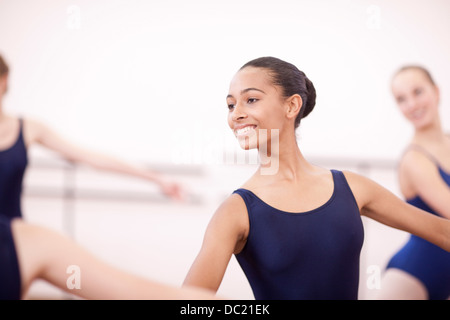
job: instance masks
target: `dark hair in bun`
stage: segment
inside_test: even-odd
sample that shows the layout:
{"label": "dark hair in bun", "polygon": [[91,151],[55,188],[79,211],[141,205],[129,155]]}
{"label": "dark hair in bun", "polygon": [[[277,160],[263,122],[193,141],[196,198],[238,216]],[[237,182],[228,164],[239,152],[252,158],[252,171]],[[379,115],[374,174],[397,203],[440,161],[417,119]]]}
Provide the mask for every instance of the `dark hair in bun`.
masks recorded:
{"label": "dark hair in bun", "polygon": [[294,65],[274,57],[261,57],[248,62],[240,68],[241,70],[247,67],[254,67],[267,69],[273,81],[273,84],[283,88],[283,95],[287,98],[295,94],[297,94],[301,96],[303,103],[301,110],[295,120],[295,129],[300,125],[300,121],[310,113],[314,109],[316,98],[316,92],[313,83],[306,77],[305,73],[301,71]]}

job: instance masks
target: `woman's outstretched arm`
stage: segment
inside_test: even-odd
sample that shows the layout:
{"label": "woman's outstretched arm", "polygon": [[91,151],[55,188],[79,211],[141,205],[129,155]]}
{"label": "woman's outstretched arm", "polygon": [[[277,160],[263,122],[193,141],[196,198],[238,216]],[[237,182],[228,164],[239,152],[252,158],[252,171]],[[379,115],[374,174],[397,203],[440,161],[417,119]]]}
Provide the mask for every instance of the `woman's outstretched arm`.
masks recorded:
{"label": "woman's outstretched arm", "polygon": [[176,200],[185,200],[185,192],[179,184],[169,181],[164,175],[154,170],[150,170],[139,165],[132,164],[127,161],[120,159],[116,157],[82,147],[69,141],[46,125],[38,121],[30,119],[25,119],[25,134],[27,143],[31,144],[37,143],[50,150],[55,152],[62,157],[70,161],[86,165],[99,170],[112,172],[131,176],[149,181],[158,185],[164,194]]}
{"label": "woman's outstretched arm", "polygon": [[233,194],[218,208],[210,222],[205,233],[202,246],[184,281],[184,285],[190,285],[205,288],[217,292],[227,268],[229,262],[233,253],[237,253],[243,248],[248,232],[248,218],[246,206],[242,198],[238,194]]}
{"label": "woman's outstretched arm", "polygon": [[395,228],[414,234],[450,252],[450,220],[436,216],[410,205],[389,191],[372,180],[351,172],[344,172],[345,175],[354,194],[362,215],[366,216],[386,225]]}
{"label": "woman's outstretched arm", "polygon": [[24,297],[34,280],[42,279],[67,292],[86,299],[104,300],[127,299],[147,299],[151,300],[160,299],[169,300],[202,299],[217,299],[214,293],[206,290],[188,287],[180,288],[168,285],[129,273],[104,262],[96,257],[87,250],[64,235],[52,230],[16,219],[11,223],[19,262],[22,285],[22,296]]}

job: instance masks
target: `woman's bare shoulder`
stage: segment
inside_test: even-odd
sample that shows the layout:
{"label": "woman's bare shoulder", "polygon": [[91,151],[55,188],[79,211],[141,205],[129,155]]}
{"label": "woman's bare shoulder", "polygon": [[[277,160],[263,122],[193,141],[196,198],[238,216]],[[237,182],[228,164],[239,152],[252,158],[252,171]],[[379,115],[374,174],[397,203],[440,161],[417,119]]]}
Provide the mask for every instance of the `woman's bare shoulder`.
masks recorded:
{"label": "woman's bare shoulder", "polygon": [[226,197],[218,207],[216,211],[215,215],[219,215],[225,218],[229,219],[242,217],[242,215],[247,213],[247,209],[245,201],[242,196],[237,193],[232,193]]}

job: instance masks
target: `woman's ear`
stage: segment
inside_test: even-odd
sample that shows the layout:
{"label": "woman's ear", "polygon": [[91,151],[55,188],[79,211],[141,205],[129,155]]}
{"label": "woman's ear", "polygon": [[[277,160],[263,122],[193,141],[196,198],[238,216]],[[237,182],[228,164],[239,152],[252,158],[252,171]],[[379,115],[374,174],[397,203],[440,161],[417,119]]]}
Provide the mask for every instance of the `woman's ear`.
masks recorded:
{"label": "woman's ear", "polygon": [[296,94],[287,99],[287,103],[286,116],[290,119],[295,119],[299,113],[303,105],[303,102],[301,96],[297,94]]}
{"label": "woman's ear", "polygon": [[436,84],[435,86],[435,90],[437,97],[437,101],[440,102],[440,89]]}

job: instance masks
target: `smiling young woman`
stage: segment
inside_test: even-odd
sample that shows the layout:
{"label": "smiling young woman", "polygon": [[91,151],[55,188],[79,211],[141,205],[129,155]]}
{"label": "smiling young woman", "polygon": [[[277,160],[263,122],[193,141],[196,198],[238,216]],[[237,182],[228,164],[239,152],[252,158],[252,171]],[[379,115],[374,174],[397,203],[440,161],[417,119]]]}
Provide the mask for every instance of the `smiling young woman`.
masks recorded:
{"label": "smiling young woman", "polygon": [[[259,153],[265,148],[271,149],[270,158],[276,158],[278,169],[271,174],[263,174],[262,164],[251,178],[230,195],[219,207],[208,225],[200,251],[186,277],[184,284],[198,286],[216,291],[219,287],[231,257],[235,255],[249,281],[256,299],[357,299],[358,293],[360,251],[364,235],[361,214],[393,227],[417,234],[450,251],[450,221],[429,214],[406,203],[376,183],[357,174],[322,168],[309,163],[302,154],[294,133],[300,122],[314,109],[316,93],[312,82],[292,64],[273,57],[263,57],[248,62],[239,70],[231,81],[227,101],[229,110],[228,123],[243,149],[257,148]],[[277,139],[273,139],[271,134],[261,135],[259,131],[276,132]]]}
{"label": "smiling young woman", "polygon": [[[440,92],[438,87],[428,71],[424,67],[412,65],[401,68],[394,76],[392,83],[392,92],[400,110],[404,116],[414,127],[414,134],[411,141],[405,151],[399,165],[399,182],[402,194],[408,203],[435,215],[450,219],[450,138],[443,131],[439,112]],[[407,243],[392,257],[387,266],[380,293],[378,297],[382,299],[450,299],[450,253],[419,237],[412,234]]]}

